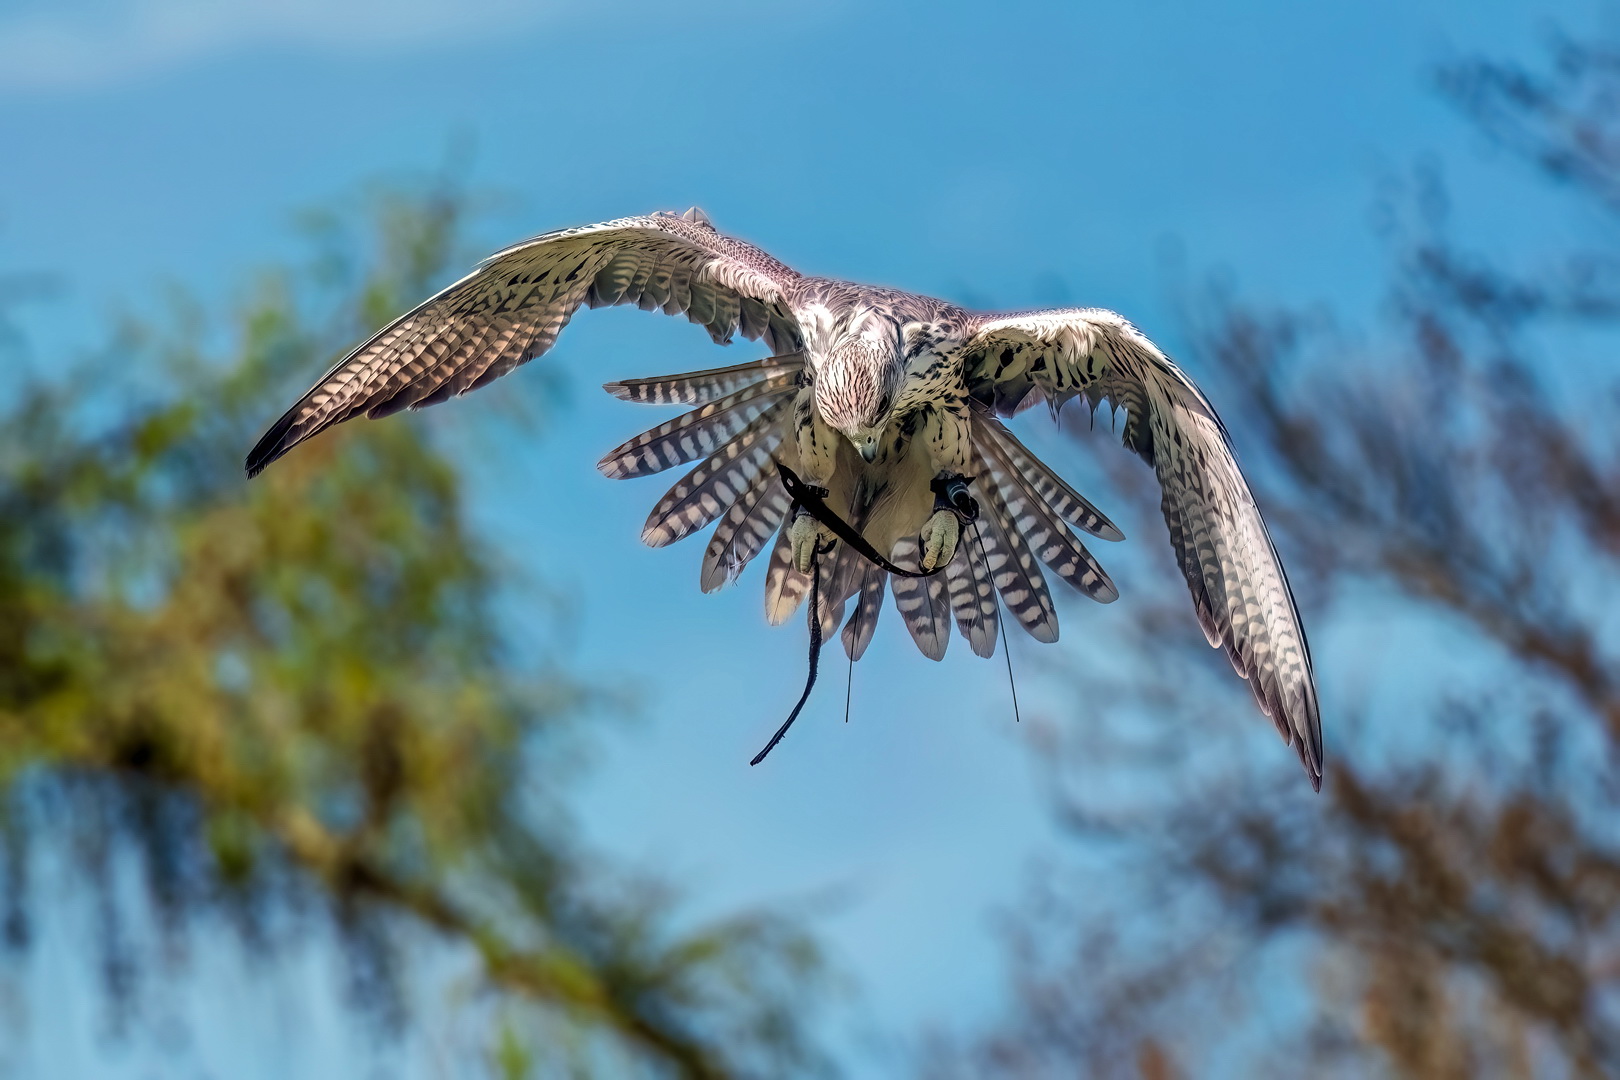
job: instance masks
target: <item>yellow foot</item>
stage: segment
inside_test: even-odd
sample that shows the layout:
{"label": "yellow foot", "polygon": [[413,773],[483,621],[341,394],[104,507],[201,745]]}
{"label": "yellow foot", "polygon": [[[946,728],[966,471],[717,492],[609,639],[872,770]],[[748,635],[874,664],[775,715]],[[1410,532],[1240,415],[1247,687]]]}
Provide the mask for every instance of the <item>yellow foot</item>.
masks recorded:
{"label": "yellow foot", "polygon": [[827,547],[835,540],[835,536],[806,511],[801,510],[790,525],[789,534],[793,563],[800,572],[809,572],[817,549]]}
{"label": "yellow foot", "polygon": [[921,567],[924,572],[931,572],[937,567],[947,565],[954,556],[960,538],[961,524],[956,514],[948,510],[936,510],[926,523],[920,534],[922,552]]}

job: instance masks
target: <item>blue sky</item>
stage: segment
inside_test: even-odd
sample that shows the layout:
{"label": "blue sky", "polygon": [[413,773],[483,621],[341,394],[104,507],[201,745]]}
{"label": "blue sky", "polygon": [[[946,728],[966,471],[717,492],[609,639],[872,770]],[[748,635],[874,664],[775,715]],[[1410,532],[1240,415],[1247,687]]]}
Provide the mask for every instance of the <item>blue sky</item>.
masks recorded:
{"label": "blue sky", "polygon": [[[112,309],[156,303],[166,280],[226,301],[251,269],[295,251],[288,224],[295,209],[352,195],[368,179],[435,168],[458,137],[474,147],[470,181],[515,196],[484,228],[489,248],[546,228],[698,203],[716,222],[805,270],[913,288],[986,307],[1082,302],[1116,308],[1176,349],[1175,275],[1229,274],[1247,296],[1331,307],[1350,323],[1377,312],[1387,261],[1368,223],[1378,186],[1425,160],[1442,165],[1472,239],[1489,250],[1532,262],[1587,226],[1554,212],[1428,89],[1434,62],[1475,53],[1534,59],[1548,29],[1613,30],[1599,3],[1357,2],[887,4],[702,2],[683,5],[492,0],[96,0],[12,0],[0,15],[0,271],[48,272],[66,291],[27,317],[39,362],[98,341]],[[602,451],[658,418],[593,390],[603,380],[742,360],[748,344],[722,355],[685,322],[614,310],[582,316],[546,361],[569,376],[572,405],[540,439],[465,446],[476,514],[508,555],[575,602],[572,645],[586,670],[638,686],[642,707],[631,721],[608,723],[578,804],[587,833],[604,848],[686,885],[694,916],[759,902],[807,905],[857,994],[831,1021],[854,1073],[887,1071],[868,1038],[982,1021],[1003,994],[993,913],[1013,900],[1028,864],[1052,843],[1028,751],[1011,722],[1001,661],[978,663],[958,640],[941,666],[920,658],[889,611],[856,677],[854,721],[845,728],[832,678],[787,742],[758,770],[745,765],[793,697],[803,664],[803,629],[764,630],[758,569],[717,597],[696,591],[701,540],[650,552],[636,538],[660,481],[608,483],[591,466]],[[95,1044],[94,969],[70,962],[79,935],[66,916],[48,932],[22,983],[34,1066],[69,1076],[351,1076],[371,1052],[332,1021],[336,960],[317,944],[264,987],[225,957],[208,957],[173,1006],[192,1030],[178,1048],[154,1035],[111,1048]],[[1069,603],[1052,661],[1070,650],[1107,648],[1113,611]],[[1313,636],[1329,720],[1359,645]],[[1297,764],[1257,717],[1253,748],[1307,801]],[[452,406],[473,429],[515,389],[500,383]],[[1032,433],[1108,509],[1111,495],[1086,462]],[[1072,718],[1073,704],[1031,676],[1025,710]],[[1014,660],[1033,668],[1033,643],[1014,641]],[[1160,534],[1126,542],[1163,548]]]}

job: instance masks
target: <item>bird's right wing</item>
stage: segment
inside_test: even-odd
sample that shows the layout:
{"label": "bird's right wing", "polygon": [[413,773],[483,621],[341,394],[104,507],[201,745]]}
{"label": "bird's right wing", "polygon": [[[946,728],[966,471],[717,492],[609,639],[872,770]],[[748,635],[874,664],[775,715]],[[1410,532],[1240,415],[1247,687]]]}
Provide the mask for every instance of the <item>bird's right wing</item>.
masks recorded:
{"label": "bird's right wing", "polygon": [[763,340],[773,353],[786,354],[802,349],[802,336],[786,294],[799,275],[758,248],[717,232],[699,210],[682,215],[662,214],[628,218],[544,234],[491,255],[474,272],[392,322],[347,355],[271,427],[248,456],[246,467],[252,476],[299,443],[330,426],[361,414],[374,418],[434,404],[483,385],[547,351],[579,306],[633,304],[702,323],[717,342],[726,343],[736,334]]}
{"label": "bird's right wing", "polygon": [[[1056,406],[1077,396],[1127,409],[1124,443],[1154,467],[1162,489],[1162,510],[1201,625],[1211,645],[1223,648],[1283,737],[1295,746],[1314,788],[1320,786],[1323,760],[1320,714],[1309,647],[1285,572],[1218,416],[1199,388],[1156,346],[1120,315],[1100,309],[1059,309],[973,317],[961,344],[969,390],[984,409],[1014,411],[1037,393]],[[1045,502],[1092,532],[1108,524],[1070,489],[1057,490],[1051,480],[1030,485],[1031,503]],[[1008,472],[1015,472],[1011,443],[990,441]],[[992,417],[981,428],[991,435],[1002,430]]]}

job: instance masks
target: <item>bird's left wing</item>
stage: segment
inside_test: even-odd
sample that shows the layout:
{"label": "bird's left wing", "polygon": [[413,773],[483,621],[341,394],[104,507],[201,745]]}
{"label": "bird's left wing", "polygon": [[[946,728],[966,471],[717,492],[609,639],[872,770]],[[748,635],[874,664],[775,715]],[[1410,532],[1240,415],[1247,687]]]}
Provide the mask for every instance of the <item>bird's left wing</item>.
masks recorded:
{"label": "bird's left wing", "polygon": [[971,316],[962,344],[968,390],[981,404],[1007,415],[1041,394],[1055,407],[1082,394],[1095,406],[1105,400],[1128,411],[1123,442],[1154,467],[1162,489],[1162,509],[1204,633],[1212,646],[1224,647],[1238,673],[1248,679],[1262,709],[1297,750],[1314,788],[1320,785],[1323,757],[1318,700],[1308,643],[1284,569],[1231,448],[1226,430],[1205,396],[1169,358],[1124,318],[1102,309],[1059,309]]}
{"label": "bird's left wing", "polygon": [[248,456],[246,466],[251,476],[307,438],[332,425],[362,414],[376,419],[408,407],[424,407],[477,388],[547,351],[579,306],[634,304],[704,324],[716,342],[727,343],[735,333],[763,341],[776,354],[790,353],[802,347],[801,332],[788,303],[788,291],[799,275],[761,250],[718,232],[696,208],[684,215],[662,214],[627,218],[544,234],[491,255],[466,277],[402,315],[344,357],[268,431]]}

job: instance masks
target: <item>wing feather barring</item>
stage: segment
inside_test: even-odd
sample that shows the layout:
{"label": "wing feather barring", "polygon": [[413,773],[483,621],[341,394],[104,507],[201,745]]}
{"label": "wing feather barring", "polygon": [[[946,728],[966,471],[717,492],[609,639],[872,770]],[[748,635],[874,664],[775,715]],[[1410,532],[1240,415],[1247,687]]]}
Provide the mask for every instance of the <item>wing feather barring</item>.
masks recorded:
{"label": "wing feather barring", "polygon": [[[1227,655],[1319,789],[1324,761],[1319,708],[1308,642],[1283,568],[1215,409],[1180,368],[1124,318],[1103,309],[1059,309],[983,315],[920,295],[799,274],[757,248],[718,232],[696,208],[683,215],[655,214],[547,233],[493,254],[466,277],[401,316],[344,357],[271,427],[246,459],[250,476],[323,429],[359,415],[375,418],[460,396],[545,353],[580,306],[634,305],[697,322],[721,345],[739,335],[764,344],[766,358],[704,371],[607,383],[606,390],[627,401],[692,406],[692,410],[621,444],[598,462],[609,478],[639,476],[696,463],[655,505],[642,531],[646,543],[661,547],[714,524],[700,572],[704,592],[725,586],[770,545],[765,578],[767,619],[781,624],[802,604],[814,578],[819,632],[837,631],[852,661],[870,642],[886,588],[917,647],[933,660],[943,657],[954,624],[976,654],[992,655],[1003,612],[1039,642],[1059,637],[1047,571],[1094,600],[1111,603],[1119,593],[1081,536],[1117,541],[1121,531],[1017,439],[1002,419],[1041,399],[1056,409],[1076,397],[1126,410],[1124,444],[1155,469],[1170,537],[1206,638]],[[787,492],[776,462],[789,469],[880,561],[865,557]],[[978,517],[966,533],[958,511],[940,501],[941,485],[970,489]],[[919,576],[890,574],[881,561]]]}

